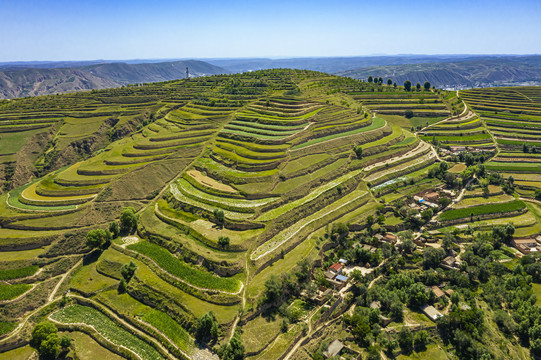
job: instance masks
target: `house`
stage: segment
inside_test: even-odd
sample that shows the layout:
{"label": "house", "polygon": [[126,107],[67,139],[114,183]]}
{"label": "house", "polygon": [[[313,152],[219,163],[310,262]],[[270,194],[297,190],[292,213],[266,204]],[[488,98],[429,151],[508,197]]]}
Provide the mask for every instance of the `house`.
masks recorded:
{"label": "house", "polygon": [[452,289],[448,289],[444,291],[446,292],[445,293],[450,297],[454,292],[454,290]]}
{"label": "house", "polygon": [[425,193],[423,196],[423,198],[427,199],[429,201],[433,202],[437,201],[439,197],[440,197],[438,192],[432,191],[431,192]]}
{"label": "house", "polygon": [[333,278],[337,275],[336,273],[329,270],[324,273],[325,278],[328,280],[335,279]]}
{"label": "house", "polygon": [[512,243],[518,251],[519,250],[522,254],[527,254],[533,251],[537,251],[536,246],[537,248],[537,243],[536,239],[530,238],[523,238],[519,239],[513,239]]}
{"label": "house", "polygon": [[381,307],[381,302],[379,301],[372,301],[369,306],[370,308],[375,309],[380,309]]}
{"label": "house", "polygon": [[445,258],[444,258],[441,263],[440,265],[444,267],[450,268],[454,268],[456,265],[456,258],[452,257],[454,256],[449,256]]}
{"label": "house", "polygon": [[333,293],[331,289],[325,289],[325,291],[318,291],[317,294],[310,296],[306,293],[306,291],[301,292],[301,296],[302,296],[308,300],[318,305],[322,305],[325,301],[326,300],[328,295]]}
{"label": "house", "polygon": [[437,299],[439,299],[446,295],[445,294],[438,286],[432,286],[431,288],[435,295]]}
{"label": "house", "polygon": [[348,281],[348,277],[343,275],[337,275],[335,278],[335,280],[340,282],[347,283]]}
{"label": "house", "polygon": [[336,274],[340,274],[342,271],[344,267],[343,265],[339,263],[332,264],[329,268],[330,271],[335,273]]}
{"label": "house", "polygon": [[392,244],[396,243],[397,239],[397,236],[391,233],[386,233],[384,237],[384,241],[385,241]]}
{"label": "house", "polygon": [[340,354],[344,347],[344,345],[340,340],[336,339],[328,346],[327,350],[323,352],[323,355],[327,358],[335,357],[336,356]]}
{"label": "house", "polygon": [[435,322],[437,319],[443,316],[439,311],[432,306],[427,305],[423,305],[422,307],[421,305],[421,309],[425,315]]}

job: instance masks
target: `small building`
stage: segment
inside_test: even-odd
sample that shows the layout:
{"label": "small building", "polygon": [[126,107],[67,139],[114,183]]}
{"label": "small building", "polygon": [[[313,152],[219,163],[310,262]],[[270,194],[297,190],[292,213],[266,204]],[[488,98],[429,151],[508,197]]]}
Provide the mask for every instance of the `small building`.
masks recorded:
{"label": "small building", "polygon": [[379,301],[372,301],[369,306],[370,308],[375,309],[380,309],[381,307],[381,302]]}
{"label": "small building", "polygon": [[437,299],[439,299],[446,295],[445,294],[438,286],[432,286],[431,288],[435,295]]}
{"label": "small building", "polygon": [[397,236],[391,233],[386,233],[384,237],[384,241],[388,242],[388,243],[392,244],[396,243],[397,239]]}
{"label": "small building", "polygon": [[378,233],[379,234],[375,234],[374,237],[379,241],[383,241],[384,237],[384,236]]}
{"label": "small building", "polygon": [[330,271],[335,273],[336,274],[340,274],[342,271],[344,267],[343,265],[339,263],[332,264],[329,268]]}
{"label": "small building", "polygon": [[431,192],[425,193],[423,196],[423,198],[427,199],[429,201],[433,202],[437,201],[440,196],[438,192],[432,191]]}
{"label": "small building", "polygon": [[348,261],[346,259],[340,258],[338,262],[343,265],[347,265]]}
{"label": "small building", "polygon": [[347,283],[348,281],[348,277],[343,275],[337,275],[335,278],[335,280],[340,282]]}
{"label": "small building", "polygon": [[444,291],[446,292],[445,293],[450,297],[454,292],[454,290],[452,289],[448,289]]}
{"label": "small building", "polygon": [[441,263],[440,265],[444,266],[445,267],[454,268],[456,265],[456,258],[452,256],[447,256],[449,257],[444,258]]}
{"label": "small building", "polygon": [[325,278],[328,280],[334,279],[337,274],[336,273],[329,270],[324,273]]}
{"label": "small building", "polygon": [[421,308],[421,309],[425,315],[435,322],[437,319],[443,316],[439,311],[432,306],[427,305],[423,305]]}
{"label": "small building", "polygon": [[326,351],[323,352],[323,355],[327,358],[335,357],[341,353],[344,347],[344,345],[340,340],[336,339],[330,344]]}
{"label": "small building", "polygon": [[512,243],[515,247],[519,251],[524,254],[528,254],[533,251],[537,251],[537,243],[536,239],[530,238],[522,238],[518,239],[513,239]]}

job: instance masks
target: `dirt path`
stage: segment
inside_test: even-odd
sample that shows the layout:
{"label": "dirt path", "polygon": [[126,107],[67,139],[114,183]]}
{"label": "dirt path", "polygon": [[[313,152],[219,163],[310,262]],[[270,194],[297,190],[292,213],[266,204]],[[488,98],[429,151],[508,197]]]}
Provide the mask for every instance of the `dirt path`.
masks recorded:
{"label": "dirt path", "polygon": [[[364,181],[371,182],[396,171],[391,172],[387,171],[390,169],[381,169],[386,171],[378,171],[374,173],[369,175],[365,178],[364,177]],[[418,158],[420,163],[421,162],[432,158],[437,156],[437,154],[433,148],[430,153],[426,154],[421,157]],[[405,164],[396,165],[395,170],[400,171],[406,170],[412,167],[414,167],[418,165],[418,161],[417,163],[415,163],[405,167],[400,167]]]}
{"label": "dirt path", "polygon": [[[320,142],[310,145],[300,148],[291,150],[290,148],[287,152],[293,152],[309,148],[313,146],[316,146],[321,145],[328,142],[336,140],[338,138],[335,138],[331,139]],[[345,139],[349,137],[356,136],[360,134],[368,134],[379,130],[387,126],[389,124],[388,123],[385,119],[385,124],[380,128],[375,129],[360,133],[348,135],[346,136],[340,137],[340,139]]]}
{"label": "dirt path", "polygon": [[[169,351],[169,350],[162,345],[158,340],[150,336],[144,332],[123,319],[116,314],[108,308],[91,299],[82,297],[77,295],[69,295],[70,298],[76,298],[91,302],[95,304],[100,309],[102,309],[106,316],[115,321],[122,324],[125,329],[128,329],[129,332],[133,334],[137,334],[144,339],[148,339],[157,345],[164,353],[168,354],[170,358],[176,358]],[[168,337],[159,330],[155,329],[158,333],[168,339]],[[98,332],[99,335],[105,339],[111,342],[100,333]],[[127,349],[131,352],[135,354],[134,350]],[[85,324],[81,324],[89,327],[93,327],[92,326]]]}
{"label": "dirt path", "polygon": [[424,141],[420,141],[418,145],[413,149],[402,155],[397,157],[393,157],[389,159],[364,167],[363,171],[368,171],[373,169],[400,161],[400,160],[409,158],[421,153],[430,147],[430,145]]}
{"label": "dirt path", "polygon": [[81,259],[69,270],[64,274],[61,277],[61,278],[51,293],[48,298],[48,302],[53,302],[57,292],[61,285],[65,280],[71,273],[71,272],[81,264],[83,260]]}
{"label": "dirt path", "polygon": [[[275,246],[272,246],[271,248],[255,258],[252,259],[253,251],[249,258],[255,261],[264,256],[270,253],[275,250],[283,244],[290,240],[294,236],[302,230],[309,225],[325,216],[338,210],[348,205],[362,197],[367,193],[363,192],[362,194],[355,198],[337,207],[322,214],[318,217],[313,219],[301,226],[295,231],[282,241]],[[261,246],[265,245],[268,242],[264,242]],[[280,234],[279,232],[276,236]],[[257,250],[259,248],[259,247],[255,249]],[[320,228],[322,227],[318,227],[318,229]]]}
{"label": "dirt path", "polygon": [[205,288],[194,285],[181,278],[178,277],[170,273],[164,269],[160,266],[154,260],[147,256],[141,253],[128,249],[125,251],[131,252],[140,257],[143,257],[154,264],[157,267],[166,273],[172,278],[189,286],[195,289],[200,291],[215,292],[221,293],[229,295],[239,295],[242,291],[244,287],[244,283],[240,282],[241,284],[240,289],[234,293],[222,290]]}
{"label": "dirt path", "polygon": [[537,203],[535,204],[541,205],[541,201],[534,199],[529,198],[519,197],[519,200],[530,202]]}
{"label": "dirt path", "polygon": [[48,306],[53,302],[59,300],[59,298],[55,299],[53,295],[57,292],[59,288],[62,283],[66,278],[82,261],[82,259],[73,266],[73,267],[64,274],[59,281],[48,298],[46,303],[27,314],[13,331],[7,336],[1,339],[0,340],[0,344],[4,343],[8,340],[19,334],[26,324],[31,317]]}

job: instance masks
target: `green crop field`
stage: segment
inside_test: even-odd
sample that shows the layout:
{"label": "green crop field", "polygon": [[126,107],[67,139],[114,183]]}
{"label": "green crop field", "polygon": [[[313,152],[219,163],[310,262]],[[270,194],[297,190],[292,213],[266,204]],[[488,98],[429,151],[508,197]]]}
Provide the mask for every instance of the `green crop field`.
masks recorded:
{"label": "green crop field", "polygon": [[240,288],[240,284],[237,280],[218,277],[192,267],[182,262],[176,258],[166,250],[159,246],[146,242],[139,242],[127,247],[141,253],[153,259],[163,269],[176,276],[195,286],[231,292],[237,292]]}
{"label": "green crop field", "polygon": [[121,327],[115,324],[115,322],[98,310],[86,306],[78,305],[71,305],[56,312],[51,315],[51,319],[66,324],[82,324],[94,328],[97,333],[109,341],[118,346],[124,346],[144,359],[162,359],[163,357],[150,345]]}
{"label": "green crop field", "polygon": [[526,205],[521,200],[515,200],[515,201],[503,203],[489,204],[459,209],[455,209],[449,210],[440,215],[439,219],[443,221],[465,218],[473,216],[473,217],[481,215],[504,213],[512,212],[524,209]]}
{"label": "green crop field", "polygon": [[27,291],[31,288],[31,285],[27,284],[18,284],[14,285],[4,284],[0,284],[0,301],[12,300],[12,299],[16,298],[21,295]]}

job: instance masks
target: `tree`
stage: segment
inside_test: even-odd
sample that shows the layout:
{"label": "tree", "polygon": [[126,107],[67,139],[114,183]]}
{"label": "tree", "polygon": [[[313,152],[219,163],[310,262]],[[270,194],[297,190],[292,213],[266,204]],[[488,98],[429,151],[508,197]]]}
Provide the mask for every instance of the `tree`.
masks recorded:
{"label": "tree", "polygon": [[411,81],[407,80],[404,83],[404,88],[406,91],[410,91],[411,89]]}
{"label": "tree", "polygon": [[429,91],[431,86],[430,82],[426,81],[424,84],[424,87],[425,91]]}
{"label": "tree", "polygon": [[428,333],[425,331],[427,330],[421,330],[417,332],[414,337],[414,343],[416,348],[423,349],[425,346],[427,342],[428,338]]}
{"label": "tree", "polygon": [[218,242],[219,245],[224,249],[228,247],[230,243],[230,241],[229,237],[224,236],[220,236]]}
{"label": "tree", "polygon": [[441,262],[445,256],[445,252],[443,249],[439,248],[428,247],[424,249],[423,260],[423,264],[425,268],[434,268],[438,266]]}
{"label": "tree", "polygon": [[225,216],[223,210],[216,208],[213,213],[215,218],[219,225],[223,225],[225,218]]}
{"label": "tree", "polygon": [[71,338],[67,335],[63,335],[60,341],[60,345],[62,349],[66,350],[67,349],[71,346]]}
{"label": "tree", "polygon": [[234,336],[231,339],[228,344],[223,344],[218,350],[218,354],[222,360],[240,360],[244,359],[245,355],[245,348],[243,345],[238,332],[235,332]]}
{"label": "tree", "polygon": [[410,354],[413,348],[413,336],[410,330],[406,327],[402,327],[399,333],[398,338],[398,342],[401,349],[405,354]]}
{"label": "tree", "polygon": [[391,317],[398,323],[402,322],[404,318],[403,313],[403,306],[401,302],[400,301],[396,301],[391,304],[390,311]]}
{"label": "tree", "polygon": [[416,246],[412,239],[404,239],[400,245],[399,243],[399,250],[402,251],[407,254],[411,254],[416,248]]}
{"label": "tree", "polygon": [[219,330],[217,321],[215,316],[212,311],[201,316],[197,321],[195,326],[196,330],[195,333],[197,341],[201,343],[207,343],[211,341],[216,341],[219,334]]}
{"label": "tree", "polygon": [[111,234],[113,238],[119,237],[118,236],[120,232],[119,226],[117,222],[115,221],[114,221],[109,224],[109,231]]}
{"label": "tree", "polygon": [[98,248],[103,250],[109,247],[111,240],[111,235],[108,231],[101,229],[90,230],[87,234],[86,239],[86,243],[90,248],[94,249]]}
{"label": "tree", "polygon": [[46,340],[49,335],[58,333],[58,330],[55,324],[49,321],[45,321],[40,323],[35,326],[32,332],[31,345],[35,348],[39,348],[42,342]]}
{"label": "tree", "polygon": [[127,233],[131,233],[137,226],[137,218],[135,210],[133,207],[124,207],[121,213],[120,220],[120,225],[122,232]]}
{"label": "tree", "polygon": [[126,282],[128,283],[134,275],[137,268],[137,265],[132,259],[128,264],[124,264],[121,269],[121,273]]}
{"label": "tree", "polygon": [[433,211],[430,207],[429,209],[424,210],[421,214],[423,220],[427,221],[431,219],[433,215]]}
{"label": "tree", "polygon": [[396,90],[397,87],[397,83],[395,82],[394,81],[393,86]]}
{"label": "tree", "polygon": [[411,119],[414,115],[413,111],[408,109],[409,110],[406,110],[404,114],[406,115],[404,115],[407,119]]}
{"label": "tree", "polygon": [[421,88],[421,84],[419,82],[416,84],[416,88],[418,92]]}
{"label": "tree", "polygon": [[389,78],[387,81],[387,85],[390,86],[391,86],[393,82],[392,79]]}
{"label": "tree", "polygon": [[354,151],[358,159],[361,159],[362,158],[362,154],[363,150],[361,145],[359,145],[354,148]]}
{"label": "tree", "polygon": [[373,77],[371,76],[368,77],[368,82],[371,83],[373,82]]}
{"label": "tree", "polygon": [[57,333],[49,334],[46,339],[42,341],[39,347],[38,352],[41,358],[46,359],[56,359],[59,354],[61,349],[60,344],[60,339]]}

